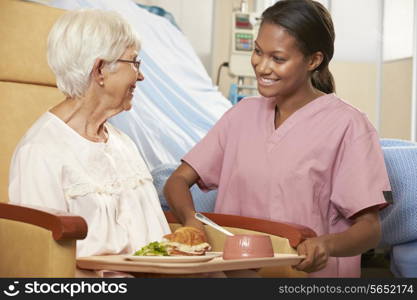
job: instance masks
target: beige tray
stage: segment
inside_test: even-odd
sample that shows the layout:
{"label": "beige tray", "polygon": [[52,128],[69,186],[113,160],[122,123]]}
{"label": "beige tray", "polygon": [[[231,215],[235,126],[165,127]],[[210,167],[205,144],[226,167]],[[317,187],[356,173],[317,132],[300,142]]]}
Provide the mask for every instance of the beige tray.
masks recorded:
{"label": "beige tray", "polygon": [[145,262],[133,261],[127,260],[127,255],[118,255],[98,256],[82,257],[77,259],[77,266],[82,269],[105,270],[109,270],[131,272],[154,273],[169,274],[187,274],[224,271],[236,270],[255,269],[266,267],[293,265],[298,263],[305,256],[299,256],[295,254],[276,254],[274,257],[231,260],[225,260],[220,256],[206,262],[201,262],[193,263],[189,262],[185,263],[167,263]]}

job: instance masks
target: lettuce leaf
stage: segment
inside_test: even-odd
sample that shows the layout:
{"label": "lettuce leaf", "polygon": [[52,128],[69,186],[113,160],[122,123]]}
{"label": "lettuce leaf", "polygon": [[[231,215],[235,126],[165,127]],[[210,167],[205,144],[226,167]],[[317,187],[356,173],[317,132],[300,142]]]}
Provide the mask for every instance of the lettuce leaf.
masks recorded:
{"label": "lettuce leaf", "polygon": [[134,253],[135,256],[167,256],[169,255],[167,249],[167,248],[164,243],[159,242],[155,241],[150,243]]}

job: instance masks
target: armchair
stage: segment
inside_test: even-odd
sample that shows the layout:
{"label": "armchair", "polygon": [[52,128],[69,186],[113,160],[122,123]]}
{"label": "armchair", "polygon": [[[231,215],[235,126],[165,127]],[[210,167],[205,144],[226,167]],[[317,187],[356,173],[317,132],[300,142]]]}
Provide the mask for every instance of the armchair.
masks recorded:
{"label": "armchair", "polygon": [[2,249],[0,257],[0,277],[74,277],[75,271],[76,239],[83,239],[87,234],[87,223],[80,217],[71,215],[61,212],[55,212],[8,204],[4,203],[0,203],[0,249]]}

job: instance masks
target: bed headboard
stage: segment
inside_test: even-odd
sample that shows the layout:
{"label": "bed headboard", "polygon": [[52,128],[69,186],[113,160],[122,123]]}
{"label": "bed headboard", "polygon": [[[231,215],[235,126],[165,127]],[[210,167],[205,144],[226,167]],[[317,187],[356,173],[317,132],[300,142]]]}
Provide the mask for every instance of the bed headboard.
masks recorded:
{"label": "bed headboard", "polygon": [[46,54],[46,44],[48,32],[56,19],[63,14],[64,10],[49,7],[39,4],[18,0],[0,0],[0,18],[1,22],[0,31],[0,135],[1,139],[0,148],[0,202],[8,202],[8,177],[10,161],[15,147],[25,132],[38,117],[49,108],[63,99],[63,95],[56,87],[54,75],[47,65]]}

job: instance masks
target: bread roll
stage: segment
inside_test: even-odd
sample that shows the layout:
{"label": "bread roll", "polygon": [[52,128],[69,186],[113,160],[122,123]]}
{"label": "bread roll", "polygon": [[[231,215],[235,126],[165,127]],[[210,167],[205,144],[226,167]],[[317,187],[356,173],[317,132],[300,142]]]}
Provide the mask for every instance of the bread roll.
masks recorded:
{"label": "bread roll", "polygon": [[166,244],[167,246],[169,255],[204,255],[206,251],[210,251],[211,247],[206,241],[204,233],[200,230],[196,228],[186,226],[178,229],[173,233],[165,235],[164,238],[167,242]]}

